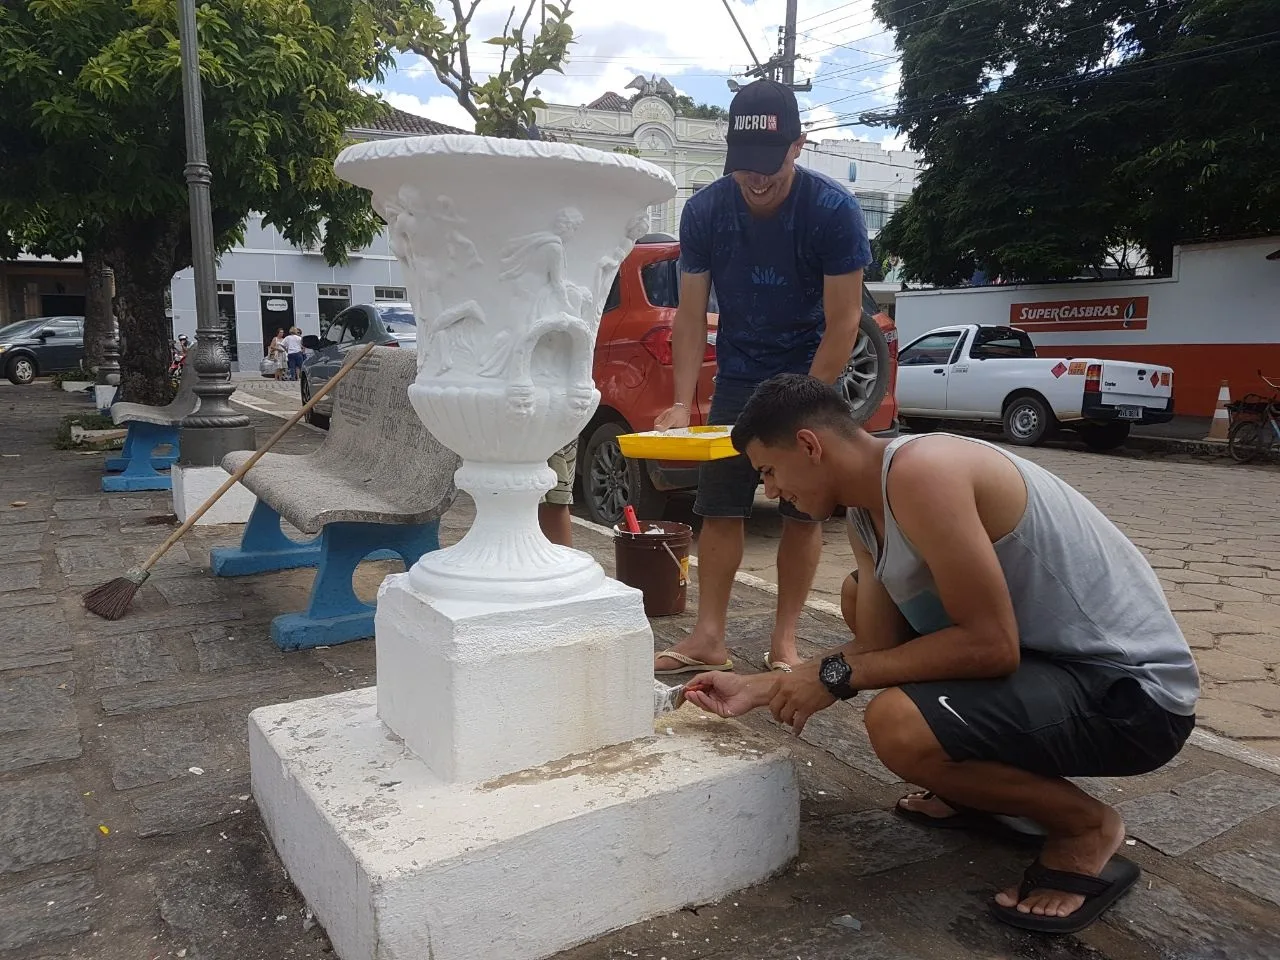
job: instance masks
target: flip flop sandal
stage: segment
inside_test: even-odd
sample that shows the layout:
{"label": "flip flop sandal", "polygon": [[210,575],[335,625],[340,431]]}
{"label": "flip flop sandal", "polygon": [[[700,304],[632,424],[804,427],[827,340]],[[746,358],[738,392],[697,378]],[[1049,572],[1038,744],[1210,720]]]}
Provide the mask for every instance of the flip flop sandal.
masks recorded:
{"label": "flip flop sandal", "polygon": [[938,799],[952,808],[956,813],[947,817],[935,817],[921,811],[908,810],[901,806],[901,800],[894,805],[894,813],[911,822],[934,829],[960,830],[977,833],[996,839],[1020,845],[1039,846],[1045,842],[1046,835],[1043,829],[1033,821],[1025,818],[994,814],[965,807],[929,791],[908,794],[904,799]]}
{"label": "flip flop sandal", "polygon": [[768,671],[775,672],[792,673],[793,669],[791,665],[783,661],[773,661],[766,657],[763,663]]}
{"label": "flip flop sandal", "polygon": [[1069,934],[1078,932],[1089,926],[1133,887],[1141,874],[1140,867],[1119,855],[1112,857],[1097,877],[1047,868],[1037,861],[1027,868],[1018,894],[1020,902],[1035,890],[1050,890],[1082,895],[1085,899],[1081,907],[1067,917],[1052,917],[1026,913],[995,903],[989,905],[994,918],[1021,929],[1050,934]]}
{"label": "flip flop sandal", "polygon": [[674,676],[686,674],[719,671],[730,671],[734,668],[732,660],[727,660],[721,664],[711,664],[690,657],[672,649],[668,649],[656,654],[657,658],[665,657],[676,661],[682,665],[676,668],[662,670],[654,669],[654,677]]}

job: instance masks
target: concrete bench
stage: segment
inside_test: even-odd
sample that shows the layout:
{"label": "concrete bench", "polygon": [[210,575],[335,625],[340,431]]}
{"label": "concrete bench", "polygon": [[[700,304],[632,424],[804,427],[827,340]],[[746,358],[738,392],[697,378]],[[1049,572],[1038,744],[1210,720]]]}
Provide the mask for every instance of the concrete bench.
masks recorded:
{"label": "concrete bench", "polygon": [[[310,566],[318,567],[306,611],[275,617],[270,631],[276,644],[286,650],[337,644],[373,635],[375,607],[357,598],[351,580],[361,560],[399,557],[408,568],[425,553],[438,548],[438,520],[453,502],[458,458],[428,432],[410,405],[407,390],[417,373],[415,351],[378,347],[338,384],[330,428],[322,446],[308,455],[267,453],[241,481],[258,498],[237,548],[216,548],[210,557],[213,574],[228,577]],[[252,454],[237,450],[221,461],[226,472],[234,472]],[[282,519],[313,539],[304,543],[292,539],[281,528]]]}
{"label": "concrete bench", "polygon": [[[193,389],[199,377],[192,363],[184,367],[177,394],[170,403],[162,407],[126,402],[115,402],[111,408],[112,421],[118,426],[127,425],[128,431],[120,456],[108,459],[105,464],[106,471],[117,475],[103,477],[102,491],[111,492],[172,489],[170,476],[166,473],[178,459],[180,423],[199,408],[200,399]],[[167,453],[157,454],[156,449],[168,446]]]}

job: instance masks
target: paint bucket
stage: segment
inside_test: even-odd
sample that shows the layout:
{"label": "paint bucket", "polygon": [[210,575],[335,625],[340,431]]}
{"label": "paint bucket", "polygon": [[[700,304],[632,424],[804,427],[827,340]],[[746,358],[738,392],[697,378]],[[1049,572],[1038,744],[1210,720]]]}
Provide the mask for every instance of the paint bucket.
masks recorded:
{"label": "paint bucket", "polygon": [[692,541],[692,528],[687,524],[664,521],[641,521],[642,532],[638,534],[629,533],[621,523],[614,528],[616,578],[621,582],[642,591],[646,617],[678,616],[686,609],[690,546]]}

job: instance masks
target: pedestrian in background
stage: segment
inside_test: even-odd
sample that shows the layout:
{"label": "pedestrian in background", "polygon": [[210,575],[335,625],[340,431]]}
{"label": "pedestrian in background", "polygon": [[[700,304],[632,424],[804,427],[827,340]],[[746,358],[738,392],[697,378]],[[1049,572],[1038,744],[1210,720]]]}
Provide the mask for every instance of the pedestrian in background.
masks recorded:
{"label": "pedestrian in background", "polygon": [[295,326],[291,328],[289,334],[283,338],[287,356],[288,379],[292,381],[298,380],[300,368],[305,357],[303,350],[302,338],[300,328]]}

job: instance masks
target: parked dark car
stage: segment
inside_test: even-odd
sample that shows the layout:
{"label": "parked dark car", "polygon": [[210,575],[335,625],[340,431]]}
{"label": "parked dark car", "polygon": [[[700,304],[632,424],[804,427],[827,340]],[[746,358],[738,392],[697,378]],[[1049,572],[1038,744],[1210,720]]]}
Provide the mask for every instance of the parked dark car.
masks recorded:
{"label": "parked dark car", "polygon": [[0,327],[0,369],[13,384],[24,385],[30,383],[38,376],[82,368],[84,356],[83,329],[84,318],[77,316],[54,316],[28,319]]}
{"label": "parked dark car", "polygon": [[[303,345],[310,352],[303,364],[300,375],[301,396],[304,404],[340,369],[352,348],[370,342],[416,350],[417,326],[411,305],[406,302],[379,302],[351,306],[337,315],[320,337],[310,335],[303,338]],[[307,416],[308,422],[327,429],[332,412],[332,394],[322,399]]]}

